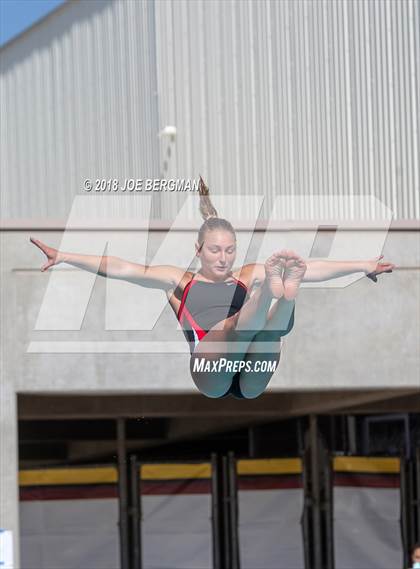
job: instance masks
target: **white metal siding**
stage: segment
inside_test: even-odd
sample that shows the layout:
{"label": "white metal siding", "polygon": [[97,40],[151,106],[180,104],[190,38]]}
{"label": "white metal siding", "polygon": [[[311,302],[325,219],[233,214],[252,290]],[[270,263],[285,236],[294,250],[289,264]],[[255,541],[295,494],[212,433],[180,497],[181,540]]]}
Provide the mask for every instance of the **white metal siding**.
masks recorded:
{"label": "white metal siding", "polygon": [[74,195],[83,193],[84,178],[95,178],[157,177],[159,173],[158,123],[156,89],[156,68],[154,54],[154,3],[129,0],[122,2],[100,1],[70,2],[50,18],[1,50],[1,154],[2,218],[67,218]]}
{"label": "white metal siding", "polygon": [[[419,218],[419,129],[420,9],[418,1],[306,1],[296,0],[272,2],[185,0],[164,0],[156,3],[156,34],[158,49],[159,106],[161,125],[176,124],[178,132],[173,170],[181,178],[204,174],[215,193],[257,193],[266,195],[265,214],[269,214],[273,196],[280,194],[375,195],[392,209],[397,219]],[[300,213],[306,219],[314,216],[309,198]],[[365,219],[373,218],[373,211],[367,209],[361,213]],[[352,219],[352,210],[347,210],[342,215]],[[178,195],[178,206],[184,198]]]}
{"label": "white metal siding", "polygon": [[[159,177],[196,178],[201,172],[214,193],[256,193],[266,196],[263,214],[268,216],[275,194],[375,195],[393,210],[396,219],[420,218],[419,198],[420,0],[318,0],[247,1],[237,0],[125,0],[121,1],[72,2],[1,51],[2,218],[67,217],[74,194],[81,193],[84,178],[136,178]],[[186,194],[154,194],[154,215],[166,220],[174,217]],[[165,138],[158,142],[157,131],[171,124],[178,128],[174,144]],[[315,216],[312,199],[305,200],[299,215],[309,220]],[[371,220],[375,214],[368,206],[358,217]],[[357,218],[351,208],[341,213],[346,218]],[[248,217],[245,206],[238,216]]]}

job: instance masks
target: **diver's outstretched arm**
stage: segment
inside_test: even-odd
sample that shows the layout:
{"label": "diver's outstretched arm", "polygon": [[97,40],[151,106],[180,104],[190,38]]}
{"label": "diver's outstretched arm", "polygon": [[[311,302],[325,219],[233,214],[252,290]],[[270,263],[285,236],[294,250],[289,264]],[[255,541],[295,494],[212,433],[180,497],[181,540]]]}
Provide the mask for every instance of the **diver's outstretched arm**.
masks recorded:
{"label": "diver's outstretched arm", "polygon": [[[369,278],[375,282],[377,281],[377,276],[383,273],[391,273],[395,267],[393,263],[382,261],[383,255],[370,260],[346,261],[338,261],[311,259],[305,260],[306,266],[306,271],[301,282],[320,282],[359,272],[364,273]],[[243,274],[247,271],[249,283],[260,282],[264,279],[264,264],[255,263],[247,265],[242,269]],[[242,273],[238,270],[239,279]]]}
{"label": "diver's outstretched arm", "polygon": [[365,273],[366,276],[375,282],[377,281],[377,276],[383,273],[391,273],[396,266],[391,263],[382,261],[384,255],[382,255],[371,260],[349,261],[308,260],[306,261],[307,269],[303,281],[310,282],[317,282],[324,281],[359,272]]}
{"label": "diver's outstretched arm", "polygon": [[179,284],[185,272],[183,269],[174,266],[166,265],[155,266],[151,267],[131,262],[117,257],[110,256],[87,255],[75,253],[63,252],[48,246],[38,240],[31,237],[30,241],[36,245],[46,256],[47,260],[40,270],[45,271],[51,267],[64,262],[84,270],[95,273],[105,277],[124,280],[150,288],[169,289]]}

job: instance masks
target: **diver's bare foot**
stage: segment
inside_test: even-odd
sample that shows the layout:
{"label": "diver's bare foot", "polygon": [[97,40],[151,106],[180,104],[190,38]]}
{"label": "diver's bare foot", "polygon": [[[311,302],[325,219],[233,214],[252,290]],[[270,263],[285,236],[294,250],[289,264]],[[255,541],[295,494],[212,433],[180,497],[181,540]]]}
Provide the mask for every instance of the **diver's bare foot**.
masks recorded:
{"label": "diver's bare foot", "polygon": [[284,272],[285,264],[286,259],[284,253],[288,253],[284,250],[277,252],[270,256],[265,263],[266,284],[271,293],[274,298],[280,298],[284,296],[283,272]]}
{"label": "diver's bare foot", "polygon": [[283,275],[284,297],[287,300],[292,300],[296,298],[299,288],[306,271],[307,266],[304,260],[291,250],[282,253],[286,253],[285,258],[285,267]]}

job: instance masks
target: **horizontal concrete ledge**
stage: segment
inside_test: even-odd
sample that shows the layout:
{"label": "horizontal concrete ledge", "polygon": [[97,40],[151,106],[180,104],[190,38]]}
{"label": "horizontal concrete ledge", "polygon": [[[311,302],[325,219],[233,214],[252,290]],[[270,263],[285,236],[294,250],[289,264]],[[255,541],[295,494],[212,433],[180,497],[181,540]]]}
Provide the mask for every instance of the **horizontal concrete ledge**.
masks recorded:
{"label": "horizontal concrete ledge", "polygon": [[355,412],[360,405],[372,411],[377,404],[379,412],[384,412],[384,407],[379,407],[388,402],[387,412],[392,408],[392,400],[399,401],[399,406],[395,408],[395,412],[420,412],[420,389],[350,390],[334,390],[295,392],[267,392],[258,398],[253,400],[219,399],[210,399],[198,393],[180,394],[146,394],[142,393],[106,394],[95,391],[95,393],[73,393],[69,395],[54,393],[18,393],[18,419],[76,419],[87,418],[186,417],[195,418],[212,417],[217,418],[230,416],[266,419],[270,420],[305,415],[311,413],[326,414],[345,412]]}
{"label": "horizontal concrete ledge", "polygon": [[[39,273],[48,276],[51,272],[51,270],[42,272],[39,267],[35,268],[27,267],[18,267],[11,269],[11,273]],[[416,271],[420,269],[420,265],[397,265],[392,271]],[[65,268],[57,266],[55,266],[53,270],[56,272],[79,272],[82,270],[80,269],[69,266]],[[310,285],[309,288],[315,288],[317,283],[313,282],[314,283],[304,283],[300,286],[305,287],[306,285]],[[31,351],[37,351],[33,349],[37,343],[36,341],[31,342]],[[326,281],[319,281],[319,285]]]}
{"label": "horizontal concrete ledge", "polygon": [[[28,344],[27,353],[109,353],[142,353],[146,354],[161,353],[167,354],[170,353],[189,353],[189,348],[185,341],[180,342],[168,341],[145,342],[137,341],[33,341]],[[232,351],[240,352],[240,346],[236,345],[232,342]],[[212,344],[211,349],[214,351],[221,350]],[[261,343],[260,351],[264,352],[264,344]],[[242,352],[246,349],[245,343]],[[265,347],[266,352],[268,347]]]}
{"label": "horizontal concrete ledge", "polygon": [[[191,222],[186,221],[185,224],[172,228],[172,223],[167,220],[128,220],[124,221],[116,219],[84,221],[77,226],[67,227],[67,220],[63,219],[2,219],[0,223],[0,231],[111,231],[169,231],[187,231],[196,232],[196,228],[191,228]],[[255,226],[248,221],[230,219],[237,232],[258,231],[311,231],[315,229],[319,231],[330,231],[339,226],[340,230],[355,231],[382,231],[386,230],[393,231],[420,231],[420,220],[394,220],[389,224],[389,220],[300,220],[272,223],[267,228],[267,221],[258,221]]]}

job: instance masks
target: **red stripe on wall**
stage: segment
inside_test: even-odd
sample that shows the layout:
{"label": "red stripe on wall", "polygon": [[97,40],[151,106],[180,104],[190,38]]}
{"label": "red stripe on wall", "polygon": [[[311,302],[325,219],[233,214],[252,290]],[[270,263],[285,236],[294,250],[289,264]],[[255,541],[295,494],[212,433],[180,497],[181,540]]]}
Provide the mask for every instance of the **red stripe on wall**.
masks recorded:
{"label": "red stripe on wall", "polygon": [[400,479],[399,475],[388,475],[366,474],[342,474],[335,473],[333,479],[333,485],[339,487],[355,487],[378,488],[400,488]]}
{"label": "red stripe on wall", "polygon": [[[118,487],[115,485],[78,485],[76,486],[54,486],[24,487],[20,489],[20,501],[30,501],[86,499],[113,498],[118,498]],[[152,481],[141,481],[140,490],[143,495],[150,495],[211,494],[211,480],[195,480]]]}
{"label": "red stripe on wall", "polygon": [[253,490],[287,489],[292,489],[303,488],[302,479],[298,476],[241,476],[238,480],[237,484],[238,490],[244,490],[242,491]]}
{"label": "red stripe on wall", "polygon": [[208,479],[198,479],[194,480],[182,480],[164,481],[142,480],[140,486],[140,491],[142,495],[158,495],[181,494],[211,494],[211,481]]}
{"label": "red stripe on wall", "polygon": [[[20,488],[20,501],[27,501],[66,500],[83,499],[118,498],[118,485],[103,485],[45,486]],[[211,494],[211,479],[202,479],[188,480],[145,480],[140,482],[140,491],[142,495],[178,495]],[[302,479],[298,476],[241,476],[238,481],[238,490],[246,491],[253,490],[288,489],[302,488]]]}
{"label": "red stripe on wall", "polygon": [[20,488],[20,501],[33,501],[38,500],[42,501],[51,500],[95,499],[108,498],[118,498],[118,489],[116,485],[105,485],[88,485],[66,486],[52,486],[24,487]]}

